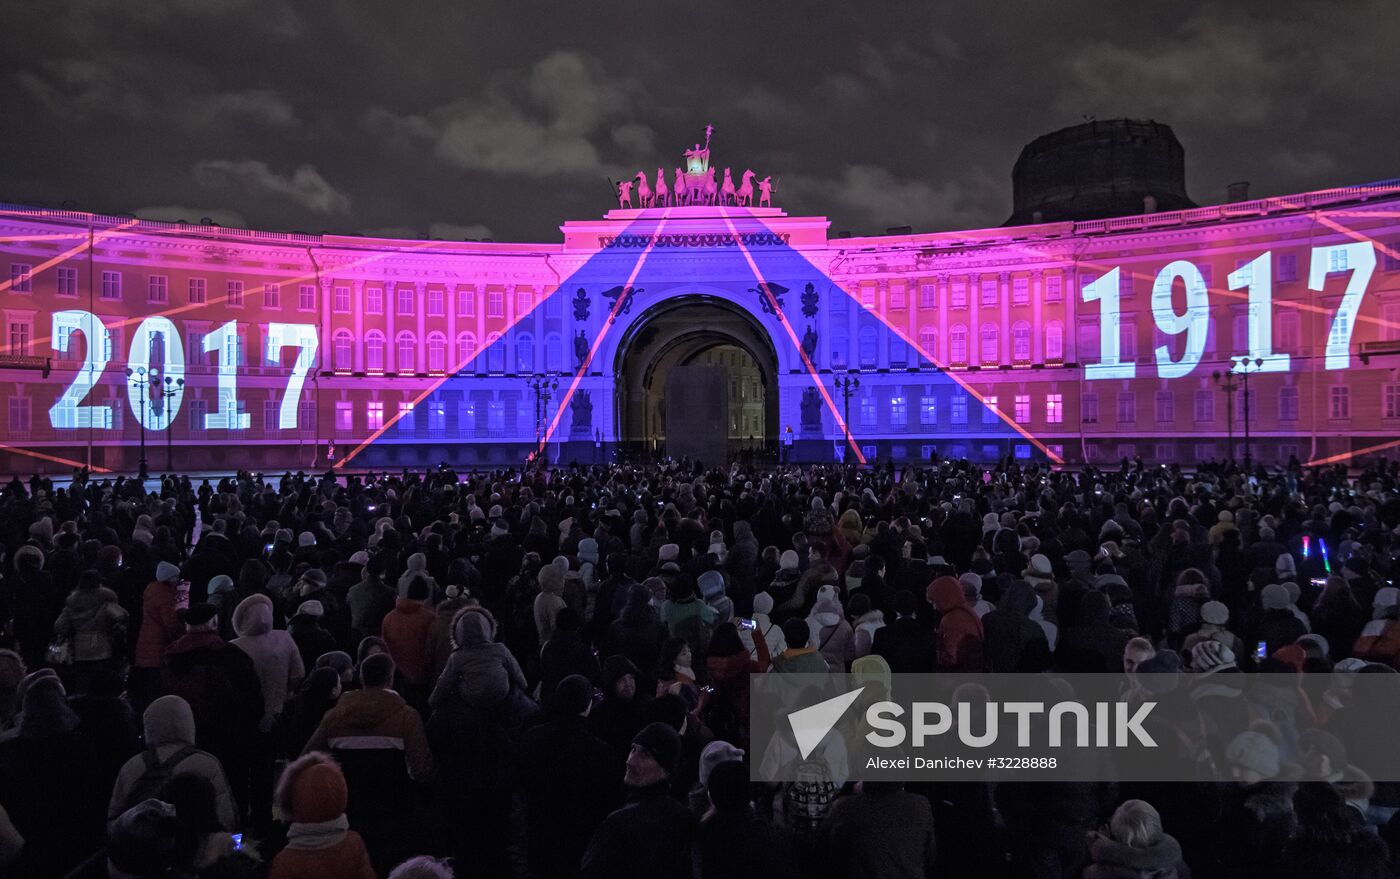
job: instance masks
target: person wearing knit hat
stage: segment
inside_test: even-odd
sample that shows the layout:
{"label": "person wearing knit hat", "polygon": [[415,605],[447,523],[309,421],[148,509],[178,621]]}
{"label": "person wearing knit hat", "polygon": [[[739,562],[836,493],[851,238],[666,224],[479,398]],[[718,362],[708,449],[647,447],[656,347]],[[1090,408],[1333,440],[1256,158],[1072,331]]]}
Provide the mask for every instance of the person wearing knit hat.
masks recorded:
{"label": "person wearing knit hat", "polygon": [[668,543],[662,545],[658,550],[658,564],[674,561],[679,557],[680,549],[679,545],[674,543]]}
{"label": "person wearing knit hat", "polygon": [[595,832],[582,859],[580,875],[584,877],[689,877],[693,875],[692,847],[696,826],[696,819],[687,808],[670,795],[670,781],[681,755],[681,740],[675,729],[663,722],[652,722],[635,735],[627,760],[624,781],[630,792],[628,804],[609,815]]}
{"label": "person wearing knit hat", "polygon": [[284,816],[290,819],[286,847],[273,859],[269,879],[298,879],[302,877],[344,877],[348,879],[375,879],[376,874],[363,840],[357,832],[350,830],[345,811],[348,804],[348,786],[340,768],[329,755],[313,751],[302,756],[288,765],[277,785],[275,801]]}
{"label": "person wearing knit hat", "polygon": [[[159,762],[172,761],[177,754],[186,753],[170,770],[170,776],[189,774],[197,775],[212,784],[215,794],[215,809],[221,828],[227,831],[236,831],[240,825],[239,814],[222,765],[216,757],[195,747],[196,726],[194,716],[188,703],[178,696],[167,695],[153,701],[142,716],[144,744]],[[131,757],[119,770],[110,796],[107,814],[109,825],[147,794],[140,782],[149,770],[144,752]]]}
{"label": "person wearing knit hat", "polygon": [[126,810],[111,824],[104,853],[107,867],[105,874],[120,879],[167,876],[176,868],[180,860],[179,843],[181,824],[175,806],[155,798],[148,798]]}
{"label": "person wearing knit hat", "polygon": [[165,659],[165,650],[183,634],[184,626],[177,608],[179,598],[177,586],[181,576],[179,566],[163,561],[157,565],[155,579],[146,586],[142,601],[142,618],[129,682],[134,708],[142,709],[163,691],[161,672]]}
{"label": "person wearing knit hat", "polygon": [[716,625],[727,622],[733,617],[734,611],[733,601],[727,595],[724,574],[717,570],[710,570],[700,575],[697,580],[697,585],[705,602],[716,610]]}
{"label": "person wearing knit hat", "polygon": [[1234,653],[1222,643],[1212,640],[1205,640],[1197,643],[1190,651],[1190,662],[1191,670],[1202,675],[1223,671],[1238,670]]}
{"label": "person wearing knit hat", "polygon": [[1294,612],[1288,589],[1280,583],[1270,583],[1260,591],[1260,601],[1262,610],[1255,627],[1255,637],[1266,642],[1266,655],[1271,655],[1283,646],[1292,644],[1300,637],[1307,633],[1307,627]]}
{"label": "person wearing knit hat", "polygon": [[1236,735],[1228,745],[1225,756],[1231,773],[1236,780],[1246,784],[1253,784],[1276,777],[1280,769],[1280,758],[1278,746],[1271,738],[1256,730],[1247,730]]}

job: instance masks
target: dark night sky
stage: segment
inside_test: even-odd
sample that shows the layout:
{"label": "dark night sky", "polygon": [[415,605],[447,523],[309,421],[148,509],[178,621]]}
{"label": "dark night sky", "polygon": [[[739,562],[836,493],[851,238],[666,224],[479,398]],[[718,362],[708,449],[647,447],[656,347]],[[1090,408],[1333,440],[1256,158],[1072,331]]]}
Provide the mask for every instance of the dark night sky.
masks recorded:
{"label": "dark night sky", "polygon": [[978,0],[888,3],[591,3],[363,2],[352,0],[68,0],[6,3],[0,69],[6,128],[0,152],[0,198],[196,222],[200,216],[254,228],[554,242],[564,219],[598,217],[611,203],[605,177],[681,164],[680,151],[715,124],[714,162],[778,177],[778,203],[793,213],[826,214],[837,228],[870,233],[905,222],[925,231],[998,225],[1010,212],[1010,170],[1024,142],[1085,117],[1145,116],[1171,124],[1186,148],[1189,193],[1200,204],[1219,202],[1229,181],[1250,179],[1258,196],[1400,177],[1400,66],[1394,64],[1400,5],[1392,0],[1144,4],[1063,0],[991,4]]}

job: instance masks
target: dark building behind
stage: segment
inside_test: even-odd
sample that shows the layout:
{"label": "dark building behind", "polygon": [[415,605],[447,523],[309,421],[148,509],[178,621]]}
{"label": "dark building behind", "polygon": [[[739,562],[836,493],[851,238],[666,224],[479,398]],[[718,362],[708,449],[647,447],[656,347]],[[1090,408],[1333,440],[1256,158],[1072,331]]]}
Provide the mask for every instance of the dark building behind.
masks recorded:
{"label": "dark building behind", "polygon": [[1013,169],[1014,212],[1004,225],[1095,219],[1197,207],[1186,194],[1183,149],[1170,126],[1148,120],[1115,119],[1084,123],[1041,136],[1023,149]]}

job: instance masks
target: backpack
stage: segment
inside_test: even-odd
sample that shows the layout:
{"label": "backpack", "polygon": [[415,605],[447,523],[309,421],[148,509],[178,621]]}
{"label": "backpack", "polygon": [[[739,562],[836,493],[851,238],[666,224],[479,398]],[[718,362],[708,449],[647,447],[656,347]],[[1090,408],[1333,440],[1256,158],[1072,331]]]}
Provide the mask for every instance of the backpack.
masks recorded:
{"label": "backpack", "polygon": [[167,782],[173,777],[178,766],[189,757],[201,752],[196,748],[185,744],[167,759],[161,762],[155,748],[149,748],[141,754],[145,769],[133,785],[118,814],[148,799],[158,798]]}
{"label": "backpack", "polygon": [[795,770],[795,781],[788,784],[783,794],[783,809],[788,829],[801,834],[814,833],[828,813],[838,791],[825,762],[808,759],[798,763]]}

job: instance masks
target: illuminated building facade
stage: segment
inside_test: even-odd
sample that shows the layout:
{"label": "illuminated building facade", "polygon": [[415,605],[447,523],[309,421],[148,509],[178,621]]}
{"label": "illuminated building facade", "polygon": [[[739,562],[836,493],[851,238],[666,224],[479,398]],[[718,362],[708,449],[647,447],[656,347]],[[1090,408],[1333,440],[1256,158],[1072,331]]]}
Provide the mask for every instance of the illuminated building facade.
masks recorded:
{"label": "illuminated building facade", "polygon": [[[254,232],[9,206],[0,211],[0,266],[5,324],[3,457],[8,472],[63,472],[75,462],[132,472],[143,437],[151,468],[199,469],[415,466],[426,463],[515,465],[541,447],[551,460],[604,461],[617,452],[665,451],[668,417],[719,421],[719,458],[754,433],[774,454],[790,428],[793,459],[925,459],[931,452],[986,460],[1003,455],[1101,464],[1126,456],[1188,465],[1245,453],[1244,378],[1232,358],[1248,357],[1251,457],[1266,466],[1393,452],[1400,438],[1400,180],[1377,184],[1168,212],[954,232],[831,238],[827,220],[767,207],[679,206],[617,209],[600,219],[564,222],[562,240],[545,244],[392,240]],[[666,412],[681,392],[662,385],[661,369],[719,365],[745,375],[714,412]],[[850,371],[860,379],[848,398],[832,382]],[[530,376],[551,376],[558,386],[537,397]]]}

